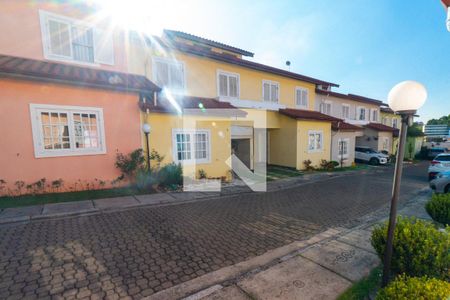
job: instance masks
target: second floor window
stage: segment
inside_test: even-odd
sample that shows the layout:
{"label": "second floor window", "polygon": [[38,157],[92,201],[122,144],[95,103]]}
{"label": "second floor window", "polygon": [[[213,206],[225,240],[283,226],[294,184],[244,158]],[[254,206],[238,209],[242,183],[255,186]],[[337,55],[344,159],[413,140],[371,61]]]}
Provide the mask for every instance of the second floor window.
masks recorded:
{"label": "second floor window", "polygon": [[350,108],[349,105],[345,105],[345,103],[342,107],[342,118],[347,119],[350,117],[349,110],[350,112]]}
{"label": "second floor window", "polygon": [[392,127],[397,128],[398,128],[398,120],[395,118],[393,118],[392,121]]}
{"label": "second floor window", "polygon": [[359,109],[358,107],[358,120],[364,121],[365,119],[366,121],[366,109],[364,107],[360,107]]}
{"label": "second floor window", "polygon": [[269,102],[273,102],[278,103],[279,99],[279,85],[277,82],[267,81],[263,81],[263,100]]}
{"label": "second floor window", "polygon": [[308,106],[308,89],[297,87],[295,93],[296,91],[295,97],[296,95],[296,106],[304,108],[307,108]]}
{"label": "second floor window", "polygon": [[331,102],[327,101],[320,103],[320,112],[324,114],[331,115],[332,107],[332,106]]}
{"label": "second floor window", "polygon": [[42,35],[43,39],[44,55],[47,59],[78,62],[83,63],[92,63],[105,64],[114,65],[113,35],[112,32],[107,32],[99,28],[91,26],[85,22],[81,22],[70,18],[43,11],[40,11],[41,25]]}
{"label": "second floor window", "polygon": [[239,98],[239,75],[234,73],[219,71],[218,74],[218,93],[220,97]]}
{"label": "second floor window", "polygon": [[373,110],[372,113],[372,121],[377,122],[378,120],[378,112],[377,110]]}
{"label": "second floor window", "polygon": [[184,66],[181,62],[166,59],[162,58],[153,58],[153,77],[155,81],[159,86],[168,88],[174,90],[180,90],[184,89],[185,84],[184,79]]}

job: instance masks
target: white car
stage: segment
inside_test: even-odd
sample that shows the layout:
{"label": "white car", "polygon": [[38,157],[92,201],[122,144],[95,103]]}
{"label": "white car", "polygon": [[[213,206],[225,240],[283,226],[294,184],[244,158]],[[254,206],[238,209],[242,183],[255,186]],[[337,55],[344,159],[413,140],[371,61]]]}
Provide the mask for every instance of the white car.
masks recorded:
{"label": "white car", "polygon": [[443,153],[438,155],[432,160],[428,169],[428,176],[429,180],[433,180],[433,179],[437,177],[435,176],[441,172],[450,171],[450,153]]}
{"label": "white car", "polygon": [[367,162],[373,165],[384,164],[382,165],[387,164],[389,160],[389,156],[385,154],[376,151],[369,147],[365,147],[359,146],[355,148],[355,159],[361,161]]}

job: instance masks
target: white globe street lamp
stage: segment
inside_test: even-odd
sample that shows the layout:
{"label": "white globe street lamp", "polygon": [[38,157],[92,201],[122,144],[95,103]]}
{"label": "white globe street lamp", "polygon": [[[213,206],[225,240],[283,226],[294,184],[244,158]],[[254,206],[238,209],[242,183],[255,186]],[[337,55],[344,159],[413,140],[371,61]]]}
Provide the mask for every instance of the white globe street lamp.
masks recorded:
{"label": "white globe street lamp", "polygon": [[147,154],[147,169],[150,173],[150,156],[149,139],[149,134],[151,130],[151,128],[150,124],[146,123],[145,122],[142,126],[142,129],[144,133],[146,138]]}
{"label": "white globe street lamp", "polygon": [[408,126],[412,125],[413,117],[419,108],[422,107],[426,100],[427,96],[427,91],[423,85],[414,81],[404,81],[394,86],[388,94],[388,103],[390,108],[395,112],[401,116],[402,122],[399,138],[400,136],[399,144],[396,156],[395,172],[394,173],[392,194],[387,238],[383,265],[383,278],[382,283],[383,287],[389,283],[390,275],[390,270],[393,248],[393,240],[396,223],[397,209],[397,205],[399,196],[405,147],[407,131]]}

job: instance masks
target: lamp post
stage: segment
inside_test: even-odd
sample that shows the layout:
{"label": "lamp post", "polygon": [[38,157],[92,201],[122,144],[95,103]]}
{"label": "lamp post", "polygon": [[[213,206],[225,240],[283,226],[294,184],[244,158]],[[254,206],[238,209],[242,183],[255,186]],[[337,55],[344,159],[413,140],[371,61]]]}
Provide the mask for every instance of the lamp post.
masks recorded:
{"label": "lamp post", "polygon": [[142,125],[142,129],[145,135],[146,140],[147,154],[147,162],[146,160],[147,165],[147,169],[150,173],[150,153],[149,138],[149,134],[151,130],[151,126],[147,123],[145,123]]}
{"label": "lamp post", "polygon": [[396,156],[395,170],[394,174],[390,212],[386,246],[384,256],[382,286],[386,286],[389,282],[390,274],[390,270],[393,248],[393,240],[396,223],[397,205],[399,196],[406,139],[407,128],[412,125],[413,117],[416,112],[424,103],[427,97],[427,92],[424,86],[418,82],[410,81],[404,81],[393,87],[389,93],[388,98],[388,103],[390,108],[401,116],[401,125],[398,150]]}

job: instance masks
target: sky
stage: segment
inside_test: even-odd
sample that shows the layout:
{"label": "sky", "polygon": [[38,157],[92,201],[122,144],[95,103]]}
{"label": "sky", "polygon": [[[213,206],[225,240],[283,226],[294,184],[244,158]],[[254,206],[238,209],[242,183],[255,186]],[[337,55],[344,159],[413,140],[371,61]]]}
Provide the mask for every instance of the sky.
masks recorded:
{"label": "sky", "polygon": [[127,0],[120,3],[144,3],[145,7],[131,4],[126,8],[122,7],[118,10],[123,16],[127,8],[130,15],[140,14],[145,20],[145,31],[155,34],[161,34],[163,28],[183,31],[241,48],[256,53],[252,60],[276,67],[287,69],[285,63],[288,59],[291,63],[291,71],[336,83],[341,86],[333,91],[344,93],[352,93],[377,99],[387,102],[387,94],[394,85],[405,80],[415,80],[424,84],[428,92],[427,102],[419,111],[419,120],[424,121],[450,114],[450,35],[445,26],[446,13],[439,0],[412,0],[408,1],[378,0],[314,0],[280,1],[196,0],[187,1],[173,0],[155,1]]}

